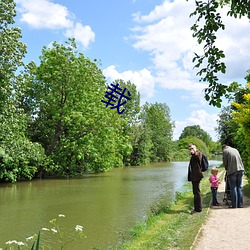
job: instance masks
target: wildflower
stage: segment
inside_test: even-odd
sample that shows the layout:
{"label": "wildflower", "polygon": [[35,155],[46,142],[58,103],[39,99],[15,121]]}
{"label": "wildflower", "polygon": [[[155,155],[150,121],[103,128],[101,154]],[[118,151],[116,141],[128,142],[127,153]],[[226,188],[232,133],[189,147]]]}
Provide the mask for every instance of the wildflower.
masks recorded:
{"label": "wildflower", "polygon": [[18,247],[19,246],[26,245],[24,243],[20,241],[21,242],[17,242]]}
{"label": "wildflower", "polygon": [[33,236],[29,236],[31,237],[27,237],[26,240],[27,241],[31,240],[35,237]]}
{"label": "wildflower", "polygon": [[50,231],[50,229],[46,228],[42,228],[43,231]]}
{"label": "wildflower", "polygon": [[6,242],[6,244],[10,244],[9,245],[13,243],[17,244],[17,241],[15,240],[8,240],[10,241]]}
{"label": "wildflower", "polygon": [[12,240],[8,241],[7,240],[6,244],[11,245],[13,243],[19,245],[19,246],[24,245],[26,245],[24,243],[20,241],[21,242],[19,242],[15,240],[10,241]]}
{"label": "wildflower", "polygon": [[60,214],[57,216],[61,217],[65,217],[65,215],[64,214]]}
{"label": "wildflower", "polygon": [[79,225],[76,225],[75,228],[76,231],[83,231],[83,226]]}
{"label": "wildflower", "polygon": [[55,234],[56,233],[59,231],[53,228],[51,228],[51,232],[52,230]]}

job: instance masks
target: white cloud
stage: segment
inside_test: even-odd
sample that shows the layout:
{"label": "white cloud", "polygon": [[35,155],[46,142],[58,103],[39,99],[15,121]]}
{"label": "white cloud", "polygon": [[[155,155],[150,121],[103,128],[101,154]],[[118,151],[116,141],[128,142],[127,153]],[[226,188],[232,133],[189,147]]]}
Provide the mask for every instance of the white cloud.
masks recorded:
{"label": "white cloud", "polygon": [[219,32],[218,37],[216,44],[220,48],[225,52],[225,60],[227,67],[227,71],[225,76],[221,76],[227,81],[231,78],[231,82],[239,79],[243,79],[246,75],[246,71],[250,68],[250,62],[249,58],[250,52],[250,35],[249,37],[250,31],[250,25],[248,17],[243,17],[240,19],[236,19],[232,17],[226,15],[228,9],[225,8],[221,11],[223,15],[223,21],[225,24],[225,30]]}
{"label": "white cloud", "polygon": [[75,17],[64,5],[56,4],[51,1],[47,0],[38,0],[34,1],[30,0],[16,0],[18,9],[21,14],[20,20],[25,23],[26,23],[31,27],[35,29],[63,30],[65,30],[63,33],[66,37],[75,38],[77,42],[81,44],[85,48],[89,47],[90,42],[93,42],[95,38],[95,34],[92,30],[90,26],[86,25],[86,26],[78,22],[75,22]]}
{"label": "white cloud", "polygon": [[73,28],[67,30],[65,34],[68,37],[73,37],[77,40],[76,41],[83,45],[83,47],[87,48],[91,42],[95,40],[95,33],[92,31],[90,26],[84,26],[80,23],[77,22]]}
{"label": "white cloud", "polygon": [[148,69],[143,69],[139,71],[134,71],[130,70],[119,73],[114,65],[113,65],[103,70],[103,75],[104,73],[105,77],[110,79],[110,81],[113,81],[117,79],[121,79],[125,81],[130,81],[130,82],[135,84],[137,88],[141,95],[141,103],[142,103],[149,98],[154,95],[154,79],[151,73]]}
{"label": "white cloud", "polygon": [[212,137],[213,141],[217,141],[218,139],[216,134],[214,130],[218,125],[217,122],[218,118],[218,114],[209,114],[207,111],[203,110],[196,110],[192,112],[191,112],[190,116],[184,121],[175,121],[175,127],[173,135],[174,139],[174,140],[178,140],[183,130],[186,126],[189,126],[198,125]]}
{"label": "white cloud", "polygon": [[[134,48],[143,51],[149,52],[153,63],[154,75],[156,74],[155,83],[163,88],[170,89],[182,89],[190,92],[191,96],[194,92],[200,91],[200,96],[203,97],[202,90],[208,85],[198,82],[196,77],[197,69],[193,70],[194,64],[191,62],[195,52],[202,53],[202,47],[197,44],[196,40],[192,36],[191,25],[195,22],[195,17],[189,18],[190,13],[194,11],[195,7],[193,1],[174,0],[176,1],[165,0],[162,5],[156,6],[150,13],[143,15],[139,12],[134,14],[133,18],[137,25],[132,29],[133,33],[132,39],[134,39]],[[250,68],[250,62],[249,58],[250,50],[250,35],[249,37],[250,29],[249,21],[247,18],[237,19],[226,16],[227,10],[225,7],[221,13],[226,26],[226,30],[219,33],[217,43],[221,49],[225,50],[226,58],[225,60],[228,65],[227,75],[221,76],[222,81],[228,81],[228,78],[235,79],[243,79],[246,74],[246,70]]]}
{"label": "white cloud", "polygon": [[16,2],[20,5],[18,6],[21,11],[21,21],[26,23],[33,28],[40,29],[59,29],[72,27],[73,23],[71,19],[72,14],[68,11],[66,7],[58,4],[56,4],[47,0],[38,0],[34,1],[30,0],[19,0]]}

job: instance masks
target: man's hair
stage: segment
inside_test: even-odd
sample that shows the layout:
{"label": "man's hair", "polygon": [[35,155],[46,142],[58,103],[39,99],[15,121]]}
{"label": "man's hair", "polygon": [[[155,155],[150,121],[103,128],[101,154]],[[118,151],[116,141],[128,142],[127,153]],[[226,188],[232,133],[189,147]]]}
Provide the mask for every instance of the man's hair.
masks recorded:
{"label": "man's hair", "polygon": [[223,144],[222,147],[222,149],[225,149],[228,145],[227,144]]}

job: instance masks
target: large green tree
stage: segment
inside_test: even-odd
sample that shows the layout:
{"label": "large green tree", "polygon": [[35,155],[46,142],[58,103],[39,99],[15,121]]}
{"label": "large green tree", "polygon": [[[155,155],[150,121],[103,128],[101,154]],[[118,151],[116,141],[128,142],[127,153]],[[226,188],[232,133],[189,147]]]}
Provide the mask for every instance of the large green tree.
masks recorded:
{"label": "large green tree", "polygon": [[188,145],[191,143],[195,144],[196,145],[198,150],[199,150],[207,155],[209,154],[209,150],[206,144],[200,139],[194,136],[188,136],[184,138],[183,138],[178,141],[178,146],[179,150],[181,150],[185,156],[190,156],[190,153],[188,149]]}
{"label": "large green tree", "polygon": [[222,101],[221,97],[231,90],[230,86],[220,83],[218,75],[226,72],[226,65],[224,61],[225,55],[222,49],[217,47],[216,42],[218,31],[225,29],[219,8],[227,5],[231,7],[227,14],[236,18],[240,18],[247,15],[250,20],[250,7],[249,0],[220,0],[222,1],[214,0],[200,0],[195,2],[196,4],[196,10],[189,16],[197,16],[196,22],[192,25],[191,30],[193,31],[193,35],[197,40],[199,44],[203,44],[203,54],[199,54],[195,53],[193,60],[195,63],[195,67],[199,69],[198,75],[200,76],[200,80],[208,83],[210,85],[205,90],[205,99],[212,105],[220,107]]}
{"label": "large green tree", "polygon": [[137,150],[138,138],[139,115],[140,109],[140,93],[136,90],[136,85],[130,82],[131,81],[126,82],[120,79],[113,82],[113,85],[119,84],[121,91],[119,92],[126,91],[123,93],[131,99],[121,98],[121,103],[125,102],[124,106],[120,107],[121,110],[124,109],[123,113],[120,116],[122,120],[122,128],[121,132],[123,136],[122,137],[125,141],[122,145],[129,145],[129,147],[121,147],[122,151],[124,165],[138,165],[134,160],[134,152]]}
{"label": "large green tree", "polygon": [[70,39],[64,44],[59,44],[55,42],[51,48],[44,47],[40,59],[40,63],[37,67],[34,63],[29,64],[30,76],[26,79],[29,84],[29,97],[23,101],[29,103],[23,105],[32,107],[30,114],[30,127],[29,134],[32,141],[41,143],[45,149],[46,153],[54,162],[58,167],[54,169],[45,169],[50,172],[71,175],[88,171],[106,171],[115,166],[122,165],[123,158],[121,152],[130,147],[121,132],[122,128],[122,120],[116,110],[112,110],[105,106],[101,101],[104,97],[107,87],[104,76],[96,64],[82,54],[78,52],[74,39]]}
{"label": "large green tree", "polygon": [[208,148],[212,140],[211,136],[198,125],[194,125],[190,126],[186,126],[183,130],[179,138],[180,141],[182,139],[189,136],[196,137],[203,141],[207,146]]}
{"label": "large green tree", "polygon": [[15,9],[16,5],[13,0],[4,0],[0,2],[0,89],[1,87],[0,96],[0,112],[4,110],[7,105],[12,104],[15,99],[13,96],[13,91],[19,90],[20,80],[16,74],[18,68],[24,65],[22,60],[26,53],[26,45],[19,40],[23,37],[22,36],[20,28],[14,26],[14,18],[16,15]]}
{"label": "large green tree", "polygon": [[144,136],[150,138],[150,144],[152,147],[150,150],[150,161],[152,162],[163,161],[167,161],[171,159],[172,145],[173,128],[174,124],[171,120],[170,111],[169,107],[164,103],[158,103],[150,104],[146,102],[142,107],[141,118],[141,124],[143,125],[143,129],[148,132],[144,132]]}
{"label": "large green tree", "polygon": [[0,148],[1,152],[0,161],[0,179],[2,180],[15,182],[20,179],[31,179],[37,171],[37,169],[40,165],[45,164],[45,159],[42,147],[38,144],[31,143],[27,138],[26,133],[27,126],[26,117],[23,110],[20,106],[20,99],[23,98],[25,86],[23,80],[23,76],[21,71],[24,64],[22,60],[26,53],[26,45],[21,42],[20,40],[22,36],[20,29],[14,26],[14,18],[16,14],[15,8],[16,6],[14,1],[10,0],[2,0],[0,3]]}
{"label": "large green tree", "polygon": [[227,106],[222,109],[219,115],[218,123],[218,127],[216,129],[217,133],[218,133],[220,138],[219,139],[222,145],[223,144],[227,144],[231,146],[236,147],[235,138],[237,132],[239,128],[239,124],[235,121],[232,118],[232,110],[231,106]]}

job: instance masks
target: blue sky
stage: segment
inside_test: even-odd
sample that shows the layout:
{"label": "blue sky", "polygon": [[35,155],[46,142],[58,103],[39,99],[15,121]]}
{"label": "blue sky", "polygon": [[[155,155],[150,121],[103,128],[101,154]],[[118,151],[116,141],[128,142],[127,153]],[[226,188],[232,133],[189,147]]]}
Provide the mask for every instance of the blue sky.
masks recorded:
{"label": "blue sky", "polygon": [[[92,60],[96,59],[100,62],[99,66],[109,82],[119,78],[134,83],[141,95],[141,104],[146,102],[153,103],[158,102],[167,104],[171,112],[171,119],[175,122],[174,139],[178,138],[184,127],[194,125],[199,125],[211,135],[213,139],[217,140],[214,129],[217,125],[218,114],[221,109],[209,106],[203,97],[206,84],[199,82],[192,64],[193,53],[202,51],[202,47],[198,45],[189,28],[195,20],[188,17],[194,9],[193,0],[138,0],[93,0],[89,1],[77,0],[16,0],[17,10],[16,25],[22,29],[23,41],[28,47],[28,53],[25,59],[26,63],[32,60],[38,63],[43,45],[48,46],[54,41],[65,42],[68,37],[75,37],[78,44],[78,49]],[[226,16],[226,7],[221,12],[226,27],[225,31],[219,33],[217,43],[219,47],[223,49],[226,55],[227,73],[220,77],[221,82],[228,84],[235,80],[245,85],[246,70],[250,69],[250,24],[248,18],[236,19]]]}

